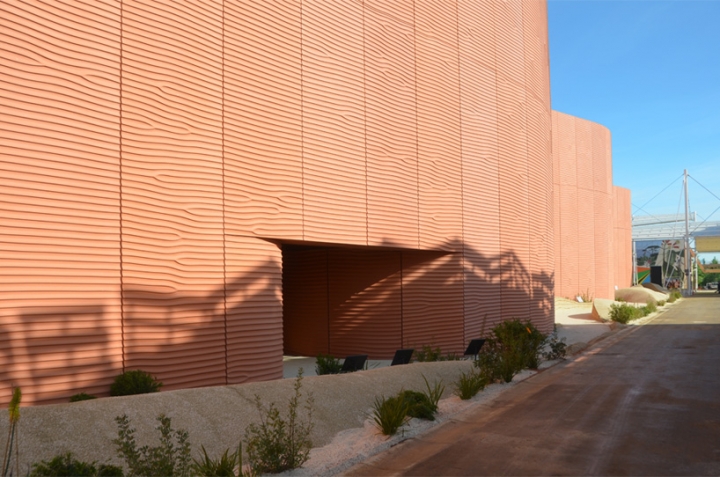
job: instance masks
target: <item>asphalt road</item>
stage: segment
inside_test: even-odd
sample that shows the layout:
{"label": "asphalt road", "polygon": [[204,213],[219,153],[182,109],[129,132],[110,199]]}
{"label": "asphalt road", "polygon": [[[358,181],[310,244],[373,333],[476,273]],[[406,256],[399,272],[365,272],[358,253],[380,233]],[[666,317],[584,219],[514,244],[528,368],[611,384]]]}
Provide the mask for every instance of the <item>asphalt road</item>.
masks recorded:
{"label": "asphalt road", "polygon": [[418,438],[409,440],[350,469],[345,475],[433,475],[720,475],[720,295],[708,293],[683,300],[644,325],[625,328],[576,357],[530,378],[503,394],[490,405],[463,415],[460,421],[451,421]]}

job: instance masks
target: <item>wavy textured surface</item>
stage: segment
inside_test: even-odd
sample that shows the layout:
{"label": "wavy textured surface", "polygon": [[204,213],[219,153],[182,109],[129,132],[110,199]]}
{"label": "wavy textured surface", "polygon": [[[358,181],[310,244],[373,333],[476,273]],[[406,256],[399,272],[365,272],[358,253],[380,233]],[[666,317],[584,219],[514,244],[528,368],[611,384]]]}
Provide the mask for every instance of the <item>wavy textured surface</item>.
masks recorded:
{"label": "wavy textured surface", "polygon": [[364,59],[363,38],[363,12],[361,4],[353,2],[306,2],[303,7],[303,172],[304,240],[349,243],[367,245],[366,159],[365,140],[365,108],[363,64]]}
{"label": "wavy textured surface", "polygon": [[0,2],[0,217],[0,402],[8,403],[14,385],[22,387],[25,405],[41,394],[47,399],[66,398],[78,388],[93,394],[105,390],[122,366],[120,309],[119,200],[118,154],[119,136],[119,8],[112,2],[91,2],[53,3]]}
{"label": "wavy textured surface", "polygon": [[0,4],[0,108],[3,185],[0,202],[3,211],[0,308],[8,334],[0,335],[0,357],[13,363],[0,371],[0,397],[9,395],[8,382],[24,382],[27,402],[50,402],[82,390],[103,394],[112,375],[123,368],[141,367],[158,375],[168,389],[278,378],[282,373],[282,351],[308,353],[317,350],[388,357],[401,345],[435,344],[456,352],[505,317],[531,318],[547,332],[551,324],[554,250],[546,2],[452,0],[280,1],[225,0],[88,2],[76,0],[60,4],[13,1]]}
{"label": "wavy textured surface", "polygon": [[612,161],[610,132],[601,125],[565,114],[552,111],[553,135],[553,159],[556,172],[553,180],[557,202],[553,208],[558,217],[555,221],[555,268],[558,278],[556,288],[556,296],[573,297],[586,293],[596,298],[612,298],[614,294],[613,278],[617,272],[617,263],[614,257],[615,223],[612,210],[616,207],[612,186]]}
{"label": "wavy textured surface", "polygon": [[234,213],[226,218],[226,232],[233,234],[251,234],[256,236],[303,239],[303,194],[302,133],[301,2],[295,0],[273,1],[240,0],[224,3],[224,144],[226,195],[226,208]]}
{"label": "wavy textured surface", "polygon": [[168,389],[225,383],[225,335],[223,271],[222,60],[222,3],[216,2],[180,4],[153,0],[126,3],[123,10],[122,157],[122,239],[125,367],[139,368],[157,375]]}
{"label": "wavy textured surface", "polygon": [[418,183],[414,36],[413,24],[396,20],[395,15],[412,20],[405,10],[392,11],[394,15],[384,14],[379,8],[385,2],[373,2],[365,11],[365,63],[368,230],[368,245],[390,245],[417,248],[419,243],[418,202]]}

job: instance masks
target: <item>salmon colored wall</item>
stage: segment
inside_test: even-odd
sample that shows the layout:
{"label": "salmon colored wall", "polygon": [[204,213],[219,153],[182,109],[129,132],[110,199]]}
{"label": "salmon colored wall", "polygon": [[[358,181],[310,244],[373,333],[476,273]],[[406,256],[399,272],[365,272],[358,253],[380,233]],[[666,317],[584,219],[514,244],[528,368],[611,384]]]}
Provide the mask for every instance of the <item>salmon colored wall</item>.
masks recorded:
{"label": "salmon colored wall", "polygon": [[631,191],[625,188],[614,186],[613,189],[614,193],[615,239],[614,243],[616,264],[615,269],[615,285],[621,288],[632,286],[632,226],[631,203]]}
{"label": "salmon colored wall", "polygon": [[[17,0],[0,3],[0,135],[3,222],[0,231],[0,361],[0,400],[9,396],[11,385],[22,385],[26,403],[61,401],[80,391],[103,395],[117,372],[138,367],[155,373],[168,389],[279,378],[283,351],[367,352],[385,356],[398,345],[434,344],[454,352],[504,318],[532,319],[546,332],[552,327],[554,284],[553,169],[545,2],[450,0],[313,2],[309,1],[73,1],[44,4]],[[314,253],[283,255],[283,246],[323,242],[327,250],[325,269],[301,266],[283,276],[283,261],[315,264]],[[300,321],[283,320],[283,302],[300,315],[327,310],[325,321],[312,324],[321,333],[296,340]],[[297,282],[315,290],[309,303],[297,291]]]}
{"label": "salmon colored wall", "polygon": [[608,129],[598,124],[559,112],[552,111],[553,136],[554,181],[555,244],[556,296],[574,297],[584,293],[599,298],[613,298],[617,266],[615,241],[617,237],[613,210],[616,206],[612,183],[611,137]]}

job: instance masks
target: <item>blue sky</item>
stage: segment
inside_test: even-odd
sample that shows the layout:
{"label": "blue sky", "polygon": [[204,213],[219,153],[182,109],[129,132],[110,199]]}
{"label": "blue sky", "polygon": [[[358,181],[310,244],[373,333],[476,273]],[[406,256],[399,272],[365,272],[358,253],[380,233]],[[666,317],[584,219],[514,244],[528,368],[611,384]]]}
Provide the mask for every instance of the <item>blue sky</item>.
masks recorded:
{"label": "blue sky", "polygon": [[613,143],[613,183],[632,190],[633,215],[676,214],[681,199],[682,181],[677,180],[686,168],[690,175],[690,208],[704,220],[720,221],[720,200],[702,188],[698,182],[720,198],[720,0],[638,1],[548,0],[548,11],[552,96],[553,109],[602,124],[611,130]]}

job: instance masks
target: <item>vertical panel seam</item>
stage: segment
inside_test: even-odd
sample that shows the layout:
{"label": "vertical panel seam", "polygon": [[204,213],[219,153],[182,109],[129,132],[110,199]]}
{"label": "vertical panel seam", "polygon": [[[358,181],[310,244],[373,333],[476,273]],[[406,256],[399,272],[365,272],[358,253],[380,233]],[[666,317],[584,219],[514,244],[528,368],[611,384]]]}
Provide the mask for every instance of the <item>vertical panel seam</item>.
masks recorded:
{"label": "vertical panel seam", "polygon": [[225,20],[225,8],[226,2],[223,0],[221,14],[221,32],[222,36],[221,51],[221,134],[222,149],[221,151],[222,171],[222,213],[223,255],[223,307],[225,359],[225,383],[229,385],[228,332],[227,299],[227,245],[226,222],[226,182],[225,143],[226,126],[225,121],[226,117],[225,112],[226,79],[225,48],[226,37]]}
{"label": "vertical panel seam", "polygon": [[120,0],[120,5],[119,70],[119,240],[120,276],[120,312],[121,350],[122,372],[125,372],[126,365],[125,348],[125,312],[124,305],[125,301],[124,284],[124,236],[123,223],[124,219],[123,206],[123,116],[123,96],[124,54],[124,0]]}
{"label": "vertical panel seam", "polygon": [[300,95],[301,102],[300,107],[300,117],[301,121],[300,128],[300,144],[301,148],[300,152],[301,172],[301,229],[302,239],[305,240],[305,165],[304,160],[305,156],[304,139],[304,113],[305,109],[304,86],[304,10],[304,0],[300,0],[300,14],[299,18],[300,24]]}

